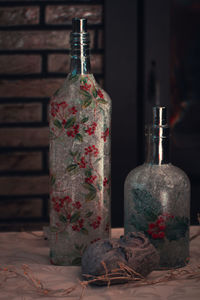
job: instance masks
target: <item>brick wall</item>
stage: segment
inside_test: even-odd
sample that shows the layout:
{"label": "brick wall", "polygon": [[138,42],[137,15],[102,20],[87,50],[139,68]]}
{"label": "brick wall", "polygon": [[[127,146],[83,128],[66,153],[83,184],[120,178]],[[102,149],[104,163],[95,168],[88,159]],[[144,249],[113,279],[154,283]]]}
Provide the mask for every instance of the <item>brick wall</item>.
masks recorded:
{"label": "brick wall", "polygon": [[91,60],[92,70],[99,82],[103,84],[103,1],[92,1],[88,0],[76,1],[62,1],[42,0],[34,1],[30,0],[22,1],[11,0],[5,1],[0,0],[0,230],[13,230],[41,228],[48,220],[48,122],[47,109],[49,98],[61,84],[69,71],[69,36],[71,28],[71,18],[76,17],[87,17],[91,36]]}

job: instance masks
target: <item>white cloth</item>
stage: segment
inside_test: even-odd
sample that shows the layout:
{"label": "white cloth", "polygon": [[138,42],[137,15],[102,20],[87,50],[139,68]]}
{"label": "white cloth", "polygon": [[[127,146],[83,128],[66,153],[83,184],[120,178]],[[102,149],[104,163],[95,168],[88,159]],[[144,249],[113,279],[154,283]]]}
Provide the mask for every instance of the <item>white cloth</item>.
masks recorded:
{"label": "white cloth", "polygon": [[[81,292],[80,286],[71,294],[66,297],[48,296],[40,296],[33,287],[29,284],[27,280],[20,276],[8,273],[13,277],[3,282],[5,271],[1,270],[6,267],[13,268],[21,274],[23,274],[22,265],[27,264],[30,270],[30,274],[42,282],[45,288],[54,289],[65,289],[74,285],[81,279],[81,272],[80,267],[74,267],[54,266],[49,263],[49,256],[48,241],[44,240],[42,232],[14,232],[10,233],[0,233],[0,284],[0,299],[5,300],[22,300],[41,299],[50,300],[65,299],[74,300],[79,299]],[[88,286],[85,291],[83,299],[92,300],[112,300],[141,300],[145,299],[152,300],[200,300],[200,281],[193,279],[191,280],[179,280],[162,283],[155,285],[139,287],[135,287],[130,284],[120,285],[116,285],[109,287],[94,287]],[[200,235],[197,238],[191,241],[190,252],[191,257],[189,265],[200,265]],[[112,229],[112,237],[118,237],[123,234],[123,229]],[[148,278],[153,279],[166,273],[158,271],[150,274]],[[191,235],[194,235],[200,228],[200,227],[191,227]]]}

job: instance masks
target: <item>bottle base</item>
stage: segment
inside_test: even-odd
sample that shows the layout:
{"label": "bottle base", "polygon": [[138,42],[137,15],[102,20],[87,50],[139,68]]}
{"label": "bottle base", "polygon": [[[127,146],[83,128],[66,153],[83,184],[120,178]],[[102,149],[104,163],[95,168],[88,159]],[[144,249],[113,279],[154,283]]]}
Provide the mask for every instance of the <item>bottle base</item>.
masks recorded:
{"label": "bottle base", "polygon": [[185,261],[179,262],[179,263],[174,265],[164,264],[159,264],[161,265],[157,267],[159,268],[156,268],[156,271],[165,271],[169,270],[182,268],[186,266],[187,266],[188,262],[189,264],[189,259],[188,257]]}
{"label": "bottle base", "polygon": [[50,262],[52,265],[67,266],[80,266],[81,264],[81,256],[75,256],[74,254],[74,257],[66,255],[59,255],[55,252],[52,250],[50,250]]}

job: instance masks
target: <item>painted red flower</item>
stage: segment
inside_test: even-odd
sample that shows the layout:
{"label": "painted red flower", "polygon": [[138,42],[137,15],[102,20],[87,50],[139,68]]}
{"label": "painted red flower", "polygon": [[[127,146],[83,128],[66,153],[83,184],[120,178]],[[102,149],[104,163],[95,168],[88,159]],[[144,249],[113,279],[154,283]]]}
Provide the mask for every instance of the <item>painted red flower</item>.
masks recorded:
{"label": "painted red flower", "polygon": [[158,239],[159,237],[158,233],[152,233],[151,235],[153,239]]}
{"label": "painted red flower", "polygon": [[103,181],[103,186],[105,187],[108,183],[108,179],[105,177]]}
{"label": "painted red flower", "polygon": [[87,183],[94,184],[92,183],[96,180],[97,176],[92,176],[92,175],[89,177],[85,178],[85,182]]}
{"label": "painted red flower", "polygon": [[78,231],[79,233],[80,229],[78,225],[72,225],[72,230],[74,231]]}
{"label": "painted red flower", "polygon": [[89,91],[91,87],[92,86],[86,83],[84,84],[86,85],[81,85],[80,88],[82,90]]}
{"label": "painted red flower", "polygon": [[51,104],[51,114],[54,118],[59,110],[59,105],[57,103],[53,102]]}
{"label": "painted red flower", "polygon": [[158,229],[164,231],[166,229],[166,225],[164,224],[162,224],[157,226],[160,228]]}
{"label": "painted red flower", "polygon": [[162,231],[158,233],[158,237],[161,239],[165,237],[165,232]]}
{"label": "painted red flower", "polygon": [[78,132],[79,134],[79,125],[77,124],[78,125],[73,125],[74,132],[75,136]]}
{"label": "painted red flower", "polygon": [[156,226],[156,224],[152,223],[150,225],[149,223],[149,228],[150,230],[155,228]]}
{"label": "painted red flower", "polygon": [[88,155],[90,153],[92,153],[92,147],[90,146],[86,148],[85,149],[85,154]]}
{"label": "painted red flower", "polygon": [[97,229],[99,226],[97,222],[95,221],[89,225],[92,227],[94,228],[92,229]]}
{"label": "painted red flower", "polygon": [[96,220],[91,223],[90,226],[94,228],[92,229],[96,229],[100,226],[102,218],[100,217],[102,216],[97,216]]}
{"label": "painted red flower", "polygon": [[95,122],[93,122],[90,128],[89,125],[86,131],[89,135],[90,135],[94,134],[97,126],[97,123]]}
{"label": "painted red flower", "polygon": [[72,202],[72,200],[69,196],[65,196],[67,197],[64,197],[64,199],[68,204]]}
{"label": "painted red flower", "polygon": [[99,238],[97,238],[95,239],[90,242],[91,244],[95,243],[100,240],[102,239]]}
{"label": "painted red flower", "polygon": [[76,114],[77,112],[77,110],[75,106],[72,107],[67,110],[72,114]]}
{"label": "painted red flower", "polygon": [[80,229],[83,228],[84,223],[84,219],[79,219],[81,220],[78,220],[79,227]]}
{"label": "painted red flower", "polygon": [[86,166],[85,157],[83,157],[85,156],[81,157],[81,159],[79,163],[78,164],[80,168],[86,168]]}
{"label": "painted red flower", "polygon": [[78,135],[79,131],[79,124],[75,124],[77,125],[73,125],[72,129],[68,130],[67,133],[68,137],[75,137],[77,133]]}
{"label": "painted red flower", "polygon": [[163,213],[165,214],[160,215],[156,221],[148,225],[148,229],[147,231],[150,236],[154,239],[163,239],[165,237],[166,223],[169,219],[173,219],[174,217],[174,216],[167,213]]}
{"label": "painted red flower", "polygon": [[67,219],[70,220],[71,218],[71,214],[69,212],[67,215]]}
{"label": "painted red flower", "polygon": [[59,213],[60,212],[60,208],[59,203],[55,203],[54,206],[54,210]]}
{"label": "painted red flower", "polygon": [[67,133],[68,137],[75,137],[75,135],[73,130],[68,130]]}
{"label": "painted red flower", "polygon": [[54,202],[56,202],[56,198],[54,197],[52,197],[52,202],[56,203]]}
{"label": "painted red flower", "polygon": [[86,148],[85,149],[85,155],[92,154],[96,157],[99,153],[99,152],[98,148],[94,147],[96,146],[95,145],[89,146]]}
{"label": "painted red flower", "polygon": [[105,143],[107,139],[107,138],[109,135],[109,128],[108,128],[104,131],[106,132],[102,132],[101,138],[105,139],[104,140]]}
{"label": "painted red flower", "polygon": [[63,101],[63,102],[58,103],[58,106],[62,108],[63,109],[64,109],[69,106],[68,105],[67,103]]}
{"label": "painted red flower", "polygon": [[53,198],[52,201],[54,204],[53,206],[55,211],[59,213],[62,208],[63,208],[64,204],[65,203],[61,200],[63,199]]}
{"label": "painted red flower", "polygon": [[80,201],[76,201],[76,202],[72,204],[74,208],[79,209],[80,209],[82,205],[81,205]]}
{"label": "painted red flower", "polygon": [[65,204],[66,201],[68,204],[72,202],[72,199],[68,196],[67,196],[62,198],[54,197],[52,198],[53,206],[55,211],[59,213],[61,211]]}
{"label": "painted red flower", "polygon": [[160,217],[159,215],[159,219],[163,218],[164,220],[173,219],[174,219],[174,216],[169,214],[170,213],[163,213]]}
{"label": "painted red flower", "polygon": [[84,219],[79,219],[81,220],[78,220],[77,224],[72,225],[72,230],[80,232],[79,231],[83,228],[84,224]]}
{"label": "painted red flower", "polygon": [[103,93],[102,93],[100,89],[98,89],[97,92],[98,96],[102,99],[104,99]]}
{"label": "painted red flower", "polygon": [[107,223],[105,229],[106,232],[109,232],[110,227],[109,223]]}
{"label": "painted red flower", "polygon": [[164,222],[166,220],[161,216],[159,216],[156,222],[157,225],[159,225],[159,224]]}

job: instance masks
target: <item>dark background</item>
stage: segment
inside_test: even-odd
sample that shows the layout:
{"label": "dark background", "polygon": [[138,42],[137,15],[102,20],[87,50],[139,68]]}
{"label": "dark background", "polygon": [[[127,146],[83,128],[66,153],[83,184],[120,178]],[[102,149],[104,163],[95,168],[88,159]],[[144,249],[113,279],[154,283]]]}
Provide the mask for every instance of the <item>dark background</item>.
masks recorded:
{"label": "dark background", "polygon": [[200,68],[200,0],[170,0],[166,1],[154,0],[98,0],[94,1],[88,0],[76,1],[60,0],[56,1],[50,0],[24,1],[16,0],[0,1],[0,199],[0,230],[16,230],[41,229],[48,221],[48,121],[47,110],[49,98],[61,84],[69,71],[69,35],[71,28],[71,18],[76,17],[87,17],[91,36],[92,70],[99,82],[111,96],[113,103],[112,128],[112,223],[114,227],[123,226],[123,183],[129,171],[144,161],[144,124],[151,120],[151,108],[156,102],[169,107],[172,136],[171,142],[172,162],[187,172],[192,184],[191,217],[192,224],[197,224],[197,214],[200,210],[199,198],[200,188],[200,88],[199,82]]}

